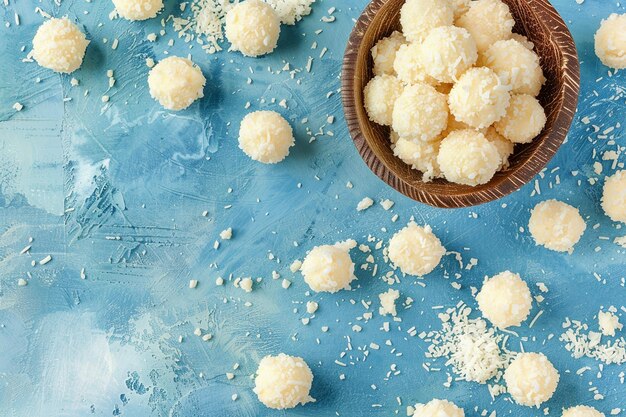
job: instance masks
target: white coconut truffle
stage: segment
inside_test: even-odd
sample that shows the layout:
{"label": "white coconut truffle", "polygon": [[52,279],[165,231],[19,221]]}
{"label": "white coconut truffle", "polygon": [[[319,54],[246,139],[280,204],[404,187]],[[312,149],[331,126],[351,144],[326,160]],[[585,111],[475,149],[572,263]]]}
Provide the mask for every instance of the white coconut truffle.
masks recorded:
{"label": "white coconut truffle", "polygon": [[280,18],[273,8],[268,4],[260,0],[247,0],[237,4],[228,11],[225,20],[225,34],[228,40],[231,44],[231,50],[239,51],[244,55],[252,57],[256,57],[270,53],[276,48],[280,32]]}
{"label": "white coconut truffle", "polygon": [[201,69],[190,60],[185,58],[170,56],[161,61],[150,70],[148,77],[148,82],[150,95],[161,104],[164,108],[176,111],[184,109],[188,107],[196,100],[203,97],[203,91],[206,81]]}
{"label": "white coconut truffle", "polygon": [[383,74],[385,75],[376,76],[369,81],[364,90],[364,105],[370,119],[376,123],[389,126],[392,122],[392,116],[395,102],[404,90],[404,86],[400,80],[394,76]]}
{"label": "white coconut truffle", "polygon": [[535,206],[531,213],[529,224],[529,230],[537,245],[542,245],[548,249],[560,252],[572,252],[574,246],[581,238],[586,228],[586,224],[584,220],[577,209],[565,203],[553,199],[541,202]]}
{"label": "white coconut truffle", "polygon": [[595,408],[588,406],[581,405],[573,407],[564,410],[561,417],[605,417],[604,413],[602,413]]}
{"label": "white coconut truffle", "polygon": [[614,13],[610,15],[607,19],[603,20],[600,27],[595,35],[595,50],[596,54],[603,64],[614,69],[622,69],[626,68],[626,14],[619,15]]}
{"label": "white coconut truffle", "polygon": [[315,401],[310,395],[310,391],[313,379],[313,374],[305,361],[301,358],[280,353],[278,356],[265,356],[260,362],[256,374],[254,392],[262,403],[269,408],[276,409],[287,409]]}
{"label": "white coconut truffle", "polygon": [[449,401],[445,400],[434,399],[425,404],[416,404],[413,417],[465,417],[464,410],[453,403]]}
{"label": "white coconut truffle", "polygon": [[433,85],[437,84],[436,80],[428,75],[422,63],[421,50],[421,45],[416,43],[402,44],[396,54],[394,64],[394,70],[400,80],[407,84],[425,83]]}
{"label": "white coconut truffle", "polygon": [[506,112],[505,116],[494,124],[495,129],[502,135],[513,143],[529,143],[540,134],[547,122],[545,111],[537,99],[528,94],[520,94],[511,96],[510,104]]}
{"label": "white coconut truffle", "polygon": [[446,251],[438,238],[433,232],[429,224],[422,227],[412,222],[399,231],[390,239],[388,249],[388,255],[391,262],[405,274],[418,276],[422,276],[431,272],[437,267]]}
{"label": "white coconut truffle", "polygon": [[112,0],[118,15],[126,19],[134,21],[141,21],[155,17],[163,7],[163,0]]}
{"label": "white coconut truffle", "polygon": [[510,86],[513,94],[528,94],[534,97],[538,95],[546,79],[545,79],[538,55],[533,51],[514,39],[501,40],[493,44],[484,54],[482,58],[482,64],[490,68],[500,77],[502,81]]}
{"label": "white coconut truffle", "polygon": [[498,170],[508,169],[509,165],[509,158],[512,154],[514,150],[514,145],[512,142],[505,138],[496,131],[494,127],[489,127],[484,133],[486,139],[494,145],[497,149],[501,160],[501,164]]}
{"label": "white coconut truffle", "polygon": [[80,67],[82,63],[89,42],[82,31],[66,17],[61,18],[52,18],[43,23],[38,29],[33,39],[33,43],[32,56],[40,66],[62,73],[71,73]]}
{"label": "white coconut truffle", "polygon": [[394,64],[397,51],[406,41],[401,32],[394,31],[391,35],[380,40],[371,48],[371,53],[374,65],[373,69],[374,75],[382,75],[384,74],[395,75]]}
{"label": "white coconut truffle", "polygon": [[418,83],[413,85],[406,87],[395,103],[392,118],[392,125],[394,130],[402,137],[407,137],[418,140],[427,141],[435,140],[442,131],[446,128],[449,114],[445,95],[440,93],[433,87],[427,84],[422,83]]}
{"label": "white coconut truffle", "polygon": [[626,223],[626,170],[622,170],[607,178],[603,188],[602,207],[605,212],[613,221]]}
{"label": "white coconut truffle", "polygon": [[486,280],[476,298],[480,310],[483,316],[487,319],[495,326],[501,329],[505,329],[512,326],[519,326],[529,315],[532,305],[532,298],[528,285],[521,279],[520,275],[509,271],[505,271]]}
{"label": "white coconut truffle", "polygon": [[455,21],[455,25],[467,29],[475,41],[479,52],[485,51],[497,41],[510,38],[512,33],[512,29],[515,23],[508,6],[500,0],[478,0],[470,2],[469,10]]}
{"label": "white coconut truffle", "polygon": [[460,184],[475,186],[489,182],[501,165],[502,161],[496,146],[486,139],[482,133],[471,129],[452,131],[441,143],[437,161],[442,174],[448,181]]}
{"label": "white coconut truffle", "polygon": [[547,401],[552,397],[557,387],[560,378],[558,372],[546,356],[540,353],[519,353],[506,370],[504,376],[508,392],[518,404],[526,406],[538,406]]}
{"label": "white coconut truffle", "polygon": [[510,98],[509,87],[501,82],[500,78],[491,69],[484,67],[468,69],[452,88],[448,97],[450,110],[456,119],[478,129],[486,128],[504,116],[509,105]]}
{"label": "white coconut truffle", "polygon": [[413,168],[422,172],[423,176],[422,181],[427,182],[440,175],[440,171],[437,162],[437,156],[439,151],[440,141],[425,142],[420,140],[411,140],[400,138],[395,143],[393,149],[394,155],[401,159],[405,163]]}
{"label": "white coconut truffle", "polygon": [[402,31],[407,40],[411,42],[422,42],[431,30],[440,26],[449,26],[453,24],[454,14],[453,7],[449,0],[406,0],[401,9],[400,20]]}
{"label": "white coconut truffle", "polygon": [[327,292],[334,293],[344,289],[350,289],[350,283],[356,278],[354,275],[354,265],[348,251],[357,244],[353,241],[349,241],[332,245],[315,246],[307,255],[301,267],[301,271],[305,281],[311,289],[317,292]]}
{"label": "white coconut truffle", "polygon": [[442,26],[432,30],[425,39],[420,48],[421,54],[421,62],[427,73],[429,75],[441,83],[451,83],[456,81],[460,75],[476,63],[478,56],[475,42],[467,30],[452,26]]}
{"label": "white coconut truffle", "polygon": [[239,133],[239,148],[252,159],[267,164],[272,164],[277,163],[283,160],[288,156],[290,147],[294,146],[295,142],[292,128],[288,122],[279,113],[272,111],[256,111],[245,116],[241,123]]}

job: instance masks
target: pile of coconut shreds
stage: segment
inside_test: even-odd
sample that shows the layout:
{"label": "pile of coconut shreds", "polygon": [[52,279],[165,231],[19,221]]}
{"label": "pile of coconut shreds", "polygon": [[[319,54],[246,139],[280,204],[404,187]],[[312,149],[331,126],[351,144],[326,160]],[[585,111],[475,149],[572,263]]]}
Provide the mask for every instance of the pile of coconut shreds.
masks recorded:
{"label": "pile of coconut shreds", "polygon": [[505,346],[508,337],[498,333],[481,318],[470,318],[471,308],[460,302],[456,307],[450,308],[444,313],[440,313],[439,317],[442,322],[441,331],[432,331],[419,337],[430,343],[426,354],[426,358],[447,358],[446,366],[451,366],[454,373],[462,380],[477,382],[483,384],[490,380],[499,381],[504,371],[516,354],[507,350]]}
{"label": "pile of coconut shreds", "polygon": [[565,348],[571,353],[574,358],[589,357],[607,364],[622,364],[626,363],[626,340],[622,337],[602,342],[602,334],[599,332],[589,331],[588,325],[576,320],[570,320],[566,317],[566,321],[562,324],[565,331],[560,337],[561,341],[565,342]]}
{"label": "pile of coconut shreds", "polygon": [[[224,40],[224,20],[227,13],[240,0],[191,0],[191,2],[184,2],[180,4],[181,16],[177,17],[172,15],[167,18],[172,21],[174,29],[178,34],[179,38],[183,38],[185,42],[195,42],[201,45],[202,49],[211,54],[222,50],[221,44]],[[311,6],[316,0],[263,0],[275,9],[283,24],[293,25],[311,12]]]}

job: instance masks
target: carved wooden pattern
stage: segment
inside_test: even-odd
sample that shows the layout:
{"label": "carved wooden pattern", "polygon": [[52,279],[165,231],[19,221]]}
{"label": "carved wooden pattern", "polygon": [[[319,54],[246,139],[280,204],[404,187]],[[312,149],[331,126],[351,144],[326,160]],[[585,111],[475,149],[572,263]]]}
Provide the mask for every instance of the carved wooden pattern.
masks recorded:
{"label": "carved wooden pattern", "polygon": [[516,21],[515,32],[526,35],[535,46],[535,50],[541,58],[542,69],[547,80],[538,98],[546,111],[547,123],[542,133],[529,144],[516,145],[508,170],[498,172],[489,183],[473,187],[455,184],[439,179],[426,183],[421,180],[422,173],[411,168],[394,155],[390,147],[389,128],[377,125],[369,120],[363,105],[363,89],[372,76],[373,65],[370,50],[378,40],[389,35],[395,30],[400,30],[399,16],[404,0],[373,0],[366,8],[356,23],[346,48],[342,71],[342,98],[346,120],[355,145],[364,161],[375,174],[392,187],[410,198],[436,207],[451,208],[472,206],[495,200],[511,193],[530,181],[546,166],[566,137],[576,109],[579,90],[579,64],[575,44],[567,27],[556,11],[547,0],[502,0],[509,6]]}

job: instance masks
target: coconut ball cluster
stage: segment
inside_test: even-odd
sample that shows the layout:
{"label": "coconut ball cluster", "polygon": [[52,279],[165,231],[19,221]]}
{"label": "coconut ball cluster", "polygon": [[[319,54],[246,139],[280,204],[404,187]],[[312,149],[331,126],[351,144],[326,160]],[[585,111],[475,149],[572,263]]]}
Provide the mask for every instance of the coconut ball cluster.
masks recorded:
{"label": "coconut ball cluster", "polygon": [[260,362],[256,374],[254,392],[262,403],[269,408],[282,410],[283,409],[288,409],[311,402],[315,401],[310,395],[310,391],[313,379],[313,374],[305,361],[301,358],[280,353],[278,356],[265,356]]}
{"label": "coconut ball cluster", "polygon": [[364,106],[371,121],[391,128],[391,146],[396,156],[412,168],[422,172],[423,181],[441,178],[463,185],[476,186],[489,182],[499,170],[508,169],[515,143],[527,144],[541,133],[547,121],[546,113],[537,98],[546,80],[539,59],[527,37],[512,32],[515,22],[507,5],[501,0],[406,0],[400,11],[401,32],[397,31],[382,39],[371,50],[374,76],[364,88]]}

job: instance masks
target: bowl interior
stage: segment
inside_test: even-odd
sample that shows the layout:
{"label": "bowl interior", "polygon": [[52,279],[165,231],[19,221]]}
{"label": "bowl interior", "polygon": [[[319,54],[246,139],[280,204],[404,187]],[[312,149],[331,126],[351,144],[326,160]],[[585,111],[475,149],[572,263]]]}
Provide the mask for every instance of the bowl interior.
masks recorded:
{"label": "bowl interior", "polygon": [[389,35],[395,30],[401,30],[399,20],[401,8],[405,0],[374,0],[366,9],[357,23],[350,39],[344,61],[344,105],[351,134],[364,160],[377,175],[397,190],[416,200],[439,207],[461,207],[479,204],[497,199],[514,191],[532,179],[549,161],[565,138],[575,111],[578,93],[578,63],[574,43],[568,30],[563,21],[547,0],[504,0],[509,6],[516,21],[515,32],[525,35],[535,46],[535,50],[540,57],[544,74],[547,80],[538,98],[546,111],[547,123],[542,133],[530,144],[516,145],[508,170],[498,172],[489,183],[473,187],[450,183],[442,179],[424,183],[421,172],[414,170],[393,155],[390,145],[389,128],[370,122],[363,104],[363,89],[372,76],[373,65],[370,50],[378,40]]}

